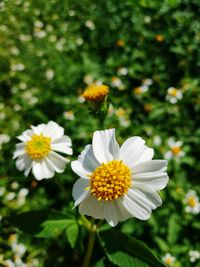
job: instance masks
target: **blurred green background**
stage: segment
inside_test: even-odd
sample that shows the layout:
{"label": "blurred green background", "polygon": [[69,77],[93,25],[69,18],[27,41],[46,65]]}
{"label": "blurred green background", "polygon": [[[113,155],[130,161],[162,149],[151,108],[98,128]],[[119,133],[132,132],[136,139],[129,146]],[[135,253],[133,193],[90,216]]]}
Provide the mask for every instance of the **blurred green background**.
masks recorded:
{"label": "blurred green background", "polygon": [[[64,235],[47,240],[37,239],[24,235],[15,236],[16,230],[5,217],[14,215],[19,212],[33,209],[54,208],[63,211],[72,202],[71,189],[77,178],[72,172],[69,164],[63,174],[51,179],[38,182],[31,175],[27,178],[16,169],[12,156],[15,149],[16,136],[32,125],[53,120],[65,128],[65,133],[72,138],[74,153],[70,160],[75,159],[85,145],[91,142],[93,131],[101,128],[96,119],[88,115],[88,106],[81,95],[88,84],[94,82],[107,84],[110,89],[109,100],[111,104],[105,124],[107,128],[115,127],[119,144],[130,136],[141,135],[155,151],[155,158],[169,158],[169,170],[170,181],[167,188],[161,192],[163,205],[154,212],[150,220],[146,222],[132,219],[120,224],[118,228],[142,240],[162,259],[168,252],[175,258],[167,265],[176,267],[199,266],[200,244],[198,236],[200,227],[199,217],[200,207],[198,196],[200,191],[199,179],[200,131],[199,127],[200,117],[200,82],[199,78],[200,62],[200,2],[196,0],[140,0],[136,1],[128,0],[93,1],[89,0],[48,0],[9,0],[0,2],[0,211],[0,266],[43,266],[48,267],[79,266],[82,259],[83,246],[79,246],[73,251]],[[13,249],[13,239],[21,245],[20,253]],[[191,256],[192,250],[199,251],[199,256]],[[100,258],[101,251],[95,255]]]}

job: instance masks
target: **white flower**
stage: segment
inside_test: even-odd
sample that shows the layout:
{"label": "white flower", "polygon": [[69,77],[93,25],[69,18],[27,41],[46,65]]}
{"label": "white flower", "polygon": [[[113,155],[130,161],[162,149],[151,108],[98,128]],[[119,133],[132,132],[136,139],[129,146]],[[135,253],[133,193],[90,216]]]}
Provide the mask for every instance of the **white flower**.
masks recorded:
{"label": "white flower", "polygon": [[19,256],[23,256],[26,251],[26,247],[22,244],[17,244],[15,243],[11,245],[12,249],[15,254],[15,255]]}
{"label": "white flower", "polygon": [[7,143],[10,141],[10,136],[7,134],[2,133],[1,135],[0,133],[0,150],[2,146],[2,144]]}
{"label": "white flower", "polygon": [[120,67],[117,71],[118,74],[121,75],[126,76],[128,73],[128,69],[125,67]]}
{"label": "white flower", "polygon": [[131,217],[135,217],[142,220],[147,220],[150,216],[152,211],[162,204],[161,199],[157,191],[164,188],[169,180],[166,172],[167,160],[152,160],[154,150],[145,146],[144,140],[140,137],[131,137],[125,141],[120,148],[115,138],[115,129],[102,131],[96,131],[93,136],[92,145],[87,145],[76,161],[72,162],[71,166],[74,172],[81,177],[75,182],[72,193],[75,200],[75,206],[79,205],[79,213],[91,216],[97,219],[105,219],[111,226],[115,226],[119,221],[123,221]]}
{"label": "white flower", "polygon": [[195,191],[193,190],[189,190],[185,197],[184,201],[182,201],[186,204],[185,211],[188,213],[196,214],[200,213],[200,204],[199,199]]}
{"label": "white flower", "polygon": [[111,78],[111,82],[112,86],[118,88],[120,90],[124,90],[124,84],[123,84],[121,79],[119,77],[115,76],[114,76]]}
{"label": "white flower", "polygon": [[168,140],[168,145],[170,149],[170,150],[165,153],[165,157],[166,159],[170,159],[174,157],[177,158],[179,158],[185,156],[185,152],[183,151],[181,147],[182,147],[183,143],[182,141],[175,141],[173,137],[170,137]]}
{"label": "white flower", "polygon": [[91,30],[94,30],[95,29],[95,25],[93,21],[89,20],[88,19],[85,23],[85,26]]}
{"label": "white flower", "polygon": [[172,104],[178,103],[176,102],[181,99],[182,99],[182,92],[179,88],[179,90],[173,87],[169,87],[167,91],[167,93],[166,100],[170,102]]}
{"label": "white flower", "polygon": [[45,74],[45,75],[47,79],[48,80],[52,80],[54,76],[54,71],[52,69],[48,69]]}
{"label": "white flower", "polygon": [[69,111],[65,111],[63,114],[66,119],[69,120],[74,120],[75,119],[74,112],[70,110]]}
{"label": "white flower", "polygon": [[24,171],[25,176],[27,176],[32,168],[33,174],[38,181],[44,178],[49,178],[53,177],[55,172],[61,173],[63,172],[68,161],[66,158],[55,152],[59,152],[70,155],[72,154],[71,140],[68,136],[64,135],[64,129],[55,122],[51,121],[46,124],[40,124],[37,126],[31,126],[31,129],[26,130],[21,135],[17,137],[21,142],[16,145],[16,150],[13,158],[17,158],[16,165],[19,170]]}
{"label": "white flower", "polygon": [[144,85],[149,86],[153,84],[153,80],[149,78],[147,78],[143,80],[142,83]]}
{"label": "white flower", "polygon": [[12,261],[8,259],[4,261],[3,262],[4,265],[2,266],[9,267],[15,267],[15,263]]}
{"label": "white flower", "polygon": [[171,255],[170,253],[166,253],[166,254],[162,259],[162,260],[165,264],[169,266],[173,266],[176,258]]}
{"label": "white flower", "polygon": [[6,190],[7,189],[3,186],[1,186],[0,189],[0,196],[3,196]]}
{"label": "white flower", "polygon": [[199,259],[200,259],[200,252],[196,250],[192,250],[190,251],[189,252],[190,262],[192,262],[192,263]]}
{"label": "white flower", "polygon": [[155,135],[153,139],[153,141],[154,145],[158,146],[161,145],[162,141],[161,137],[157,135]]}
{"label": "white flower", "polygon": [[143,94],[149,90],[149,86],[145,85],[141,85],[141,86],[134,88],[134,90],[133,90],[135,94],[139,96]]}

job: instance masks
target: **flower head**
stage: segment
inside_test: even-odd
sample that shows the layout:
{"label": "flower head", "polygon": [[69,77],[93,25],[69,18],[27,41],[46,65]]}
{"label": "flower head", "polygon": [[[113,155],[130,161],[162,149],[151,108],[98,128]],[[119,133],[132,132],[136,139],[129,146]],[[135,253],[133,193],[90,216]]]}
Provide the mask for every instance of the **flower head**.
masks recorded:
{"label": "flower head", "polygon": [[109,89],[108,86],[101,84],[103,85],[92,84],[90,85],[86,88],[86,89],[83,94],[83,97],[88,101],[95,102],[99,102],[103,101],[108,94],[109,93]]}
{"label": "flower head", "polygon": [[175,261],[175,257],[173,257],[170,253],[166,253],[166,254],[162,259],[163,262],[168,266],[173,266]]}
{"label": "flower head", "polygon": [[181,99],[182,99],[183,95],[182,97],[182,91],[179,89],[177,89],[173,87],[169,87],[167,91],[167,93],[166,100],[167,100],[172,104],[178,103],[176,102]]}
{"label": "flower head", "polygon": [[55,172],[61,173],[63,172],[68,161],[67,159],[55,152],[59,152],[70,155],[72,154],[71,141],[69,137],[64,135],[64,129],[55,122],[51,121],[46,124],[40,124],[37,126],[31,126],[31,129],[24,131],[21,135],[17,137],[21,142],[16,145],[16,150],[13,158],[17,158],[16,163],[17,168],[22,171],[23,170],[26,177],[28,175],[31,169],[32,169],[33,174],[38,181],[44,178],[49,178],[53,177]]}
{"label": "flower head", "polygon": [[200,213],[200,204],[199,199],[195,191],[191,190],[189,190],[185,197],[184,202],[186,205],[185,210],[187,213],[191,213],[196,214]]}
{"label": "flower head", "polygon": [[105,219],[111,226],[115,226],[119,221],[123,221],[131,217],[135,217],[142,220],[146,220],[150,217],[152,210],[160,206],[162,202],[157,191],[164,188],[169,180],[166,171],[167,160],[152,160],[153,154],[153,149],[147,147],[144,140],[140,137],[130,137],[120,148],[115,138],[115,129],[101,131],[96,131],[93,136],[92,145],[87,145],[76,161],[73,161],[71,165],[74,172],[80,176],[74,185],[73,190],[73,196],[75,200],[75,206],[79,205],[79,213],[91,216],[97,219]]}
{"label": "flower head", "polygon": [[177,159],[181,157],[185,156],[185,152],[182,149],[183,142],[181,141],[175,141],[173,137],[172,137],[168,139],[168,145],[170,149],[170,150],[166,152],[165,157],[166,159],[170,159],[174,157]]}
{"label": "flower head", "polygon": [[200,252],[197,250],[190,250],[189,252],[190,262],[192,262],[192,263],[198,260],[199,258],[200,260]]}

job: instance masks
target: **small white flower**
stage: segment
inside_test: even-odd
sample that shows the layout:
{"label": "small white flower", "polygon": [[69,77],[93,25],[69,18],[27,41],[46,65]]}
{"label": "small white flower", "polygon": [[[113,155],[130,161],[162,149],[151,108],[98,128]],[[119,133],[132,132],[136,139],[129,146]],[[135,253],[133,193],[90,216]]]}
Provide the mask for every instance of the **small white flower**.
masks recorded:
{"label": "small white flower", "polygon": [[22,244],[19,244],[15,243],[11,245],[13,252],[18,256],[23,256],[26,251],[26,247]]}
{"label": "small white flower", "polygon": [[75,119],[74,112],[70,110],[71,111],[66,111],[63,113],[64,117],[68,120],[74,120]]}
{"label": "small white flower", "polygon": [[166,253],[166,254],[162,259],[163,262],[168,266],[173,266],[176,258],[171,255],[170,253]]}
{"label": "small white flower", "polygon": [[143,80],[142,83],[144,85],[149,86],[153,84],[153,80],[149,78],[147,78]]}
{"label": "small white flower", "polygon": [[8,202],[13,200],[15,198],[16,194],[15,192],[9,192],[5,197],[5,201],[9,201]]}
{"label": "small white flower", "polygon": [[149,86],[145,85],[141,85],[141,86],[134,88],[134,90],[133,90],[135,94],[139,96],[143,94],[149,90]]}
{"label": "small white flower", "polygon": [[95,29],[95,25],[93,21],[89,20],[88,19],[85,23],[85,26],[91,30],[94,30]]}
{"label": "small white flower", "polygon": [[140,137],[131,137],[124,142],[120,148],[115,138],[115,129],[102,131],[96,131],[93,136],[92,145],[87,145],[77,160],[72,162],[71,166],[73,171],[81,177],[75,182],[72,193],[75,201],[75,206],[79,205],[79,213],[91,216],[97,219],[105,219],[111,226],[115,226],[119,221],[123,221],[131,217],[135,217],[142,220],[147,220],[150,216],[152,211],[162,204],[161,198],[157,192],[165,187],[168,181],[168,176],[166,172],[167,160],[152,160],[154,152],[153,149],[147,147],[144,140]]}
{"label": "small white flower", "polygon": [[118,74],[121,75],[126,76],[128,73],[128,69],[125,67],[120,67],[117,71]]}
{"label": "small white flower", "polygon": [[11,184],[11,188],[14,190],[16,190],[19,186],[18,182],[12,182]]}
{"label": "small white flower", "polygon": [[94,81],[94,77],[92,75],[88,74],[86,75],[85,75],[83,79],[85,84],[89,85],[93,83]]}
{"label": "small white flower", "polygon": [[176,102],[181,99],[182,99],[183,95],[182,96],[182,92],[179,88],[179,90],[173,87],[169,87],[167,91],[167,93],[166,100],[170,102],[172,104],[178,103]]}
{"label": "small white flower", "polygon": [[158,146],[161,145],[162,141],[161,137],[157,135],[155,135],[153,139],[153,141],[154,145]]}
{"label": "small white flower", "polygon": [[111,78],[111,82],[112,86],[118,88],[119,90],[123,90],[124,88],[124,84],[123,84],[121,79],[118,77],[114,76]]}
{"label": "small white flower", "polygon": [[189,251],[190,262],[192,262],[192,263],[198,260],[199,258],[200,260],[200,252],[196,250],[193,250]]}
{"label": "small white flower", "polygon": [[55,172],[62,173],[64,170],[68,159],[65,158],[57,153],[55,152],[60,152],[65,154],[72,155],[71,140],[68,136],[64,135],[64,129],[55,122],[51,121],[46,124],[40,124],[37,126],[31,126],[31,129],[24,131],[21,135],[17,137],[21,142],[16,145],[16,150],[13,158],[17,158],[16,165],[19,170],[24,171],[25,176],[29,176],[28,175],[31,169],[33,174],[37,180],[41,180],[45,178],[50,178],[54,176]]}
{"label": "small white flower", "polygon": [[183,142],[181,141],[175,141],[173,137],[170,137],[168,140],[168,145],[170,149],[170,150],[165,153],[165,158],[169,160],[170,159],[174,157],[177,159],[182,157],[185,156],[185,152],[182,149]]}
{"label": "small white flower", "polygon": [[7,267],[15,267],[15,263],[12,261],[8,259],[4,261],[3,262],[4,265],[2,266]]}
{"label": "small white flower", "polygon": [[196,214],[200,213],[200,204],[199,199],[195,191],[193,190],[189,190],[185,197],[184,202],[186,204],[185,211],[188,213]]}
{"label": "small white flower", "polygon": [[3,196],[6,190],[4,186],[1,186],[0,189],[0,196]]}
{"label": "small white flower", "polygon": [[2,133],[1,135],[0,133],[0,146],[4,143],[8,143],[10,140],[10,136],[7,134]]}
{"label": "small white flower", "polygon": [[47,70],[45,75],[46,75],[47,80],[52,80],[54,76],[54,71],[51,69],[49,69]]}

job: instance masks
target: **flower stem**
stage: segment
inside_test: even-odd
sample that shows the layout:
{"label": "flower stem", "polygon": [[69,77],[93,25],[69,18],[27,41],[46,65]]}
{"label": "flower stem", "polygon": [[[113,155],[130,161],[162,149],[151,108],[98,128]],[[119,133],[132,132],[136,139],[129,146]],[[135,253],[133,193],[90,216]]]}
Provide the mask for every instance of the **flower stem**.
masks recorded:
{"label": "flower stem", "polygon": [[83,267],[89,267],[90,262],[94,246],[95,239],[96,233],[96,225],[94,225],[96,224],[92,225],[89,232],[89,236],[87,248],[84,260],[82,266]]}

